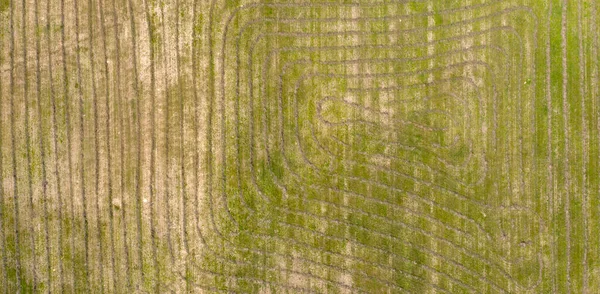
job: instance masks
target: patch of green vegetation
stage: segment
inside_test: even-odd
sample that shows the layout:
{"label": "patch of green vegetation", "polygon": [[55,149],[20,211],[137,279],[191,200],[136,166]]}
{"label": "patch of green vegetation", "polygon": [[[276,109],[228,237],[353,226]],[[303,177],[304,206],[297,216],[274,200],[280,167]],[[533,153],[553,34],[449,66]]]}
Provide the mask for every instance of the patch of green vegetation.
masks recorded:
{"label": "patch of green vegetation", "polygon": [[7,11],[10,5],[10,0],[0,0],[0,13]]}
{"label": "patch of green vegetation", "polygon": [[443,23],[443,18],[442,14],[438,13],[435,13],[434,16],[434,24],[435,26],[439,26],[443,24],[444,22]]}
{"label": "patch of green vegetation", "polygon": [[[19,250],[20,264],[21,268],[17,270],[16,258],[17,254],[16,242],[14,230],[6,228],[13,228],[15,220],[12,206],[6,205],[6,203],[0,203],[3,214],[2,224],[4,225],[3,232],[4,240],[1,240],[5,247],[5,252],[2,253],[6,258],[8,262],[7,266],[4,270],[9,281],[5,281],[5,289],[15,293],[19,291],[26,293],[33,293],[33,288],[32,278],[24,267],[24,261],[27,257],[22,249]],[[20,242],[23,242],[23,230],[19,230]]]}

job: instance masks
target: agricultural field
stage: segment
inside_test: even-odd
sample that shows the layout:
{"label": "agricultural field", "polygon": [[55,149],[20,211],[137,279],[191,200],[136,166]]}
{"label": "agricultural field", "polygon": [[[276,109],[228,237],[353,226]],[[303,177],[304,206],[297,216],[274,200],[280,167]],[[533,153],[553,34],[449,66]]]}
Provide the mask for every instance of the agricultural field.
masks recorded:
{"label": "agricultural field", "polygon": [[600,3],[596,0],[25,0],[0,0],[0,289],[5,293],[482,293],[600,293],[600,107],[599,68]]}

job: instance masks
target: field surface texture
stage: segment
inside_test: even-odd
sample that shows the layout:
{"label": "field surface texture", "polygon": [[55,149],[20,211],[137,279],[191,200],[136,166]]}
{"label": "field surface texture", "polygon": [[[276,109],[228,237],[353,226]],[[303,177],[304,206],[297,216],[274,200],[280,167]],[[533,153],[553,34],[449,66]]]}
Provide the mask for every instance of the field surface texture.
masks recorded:
{"label": "field surface texture", "polygon": [[0,291],[4,293],[442,293],[600,293],[600,113],[599,68],[600,2],[593,0],[0,0]]}

